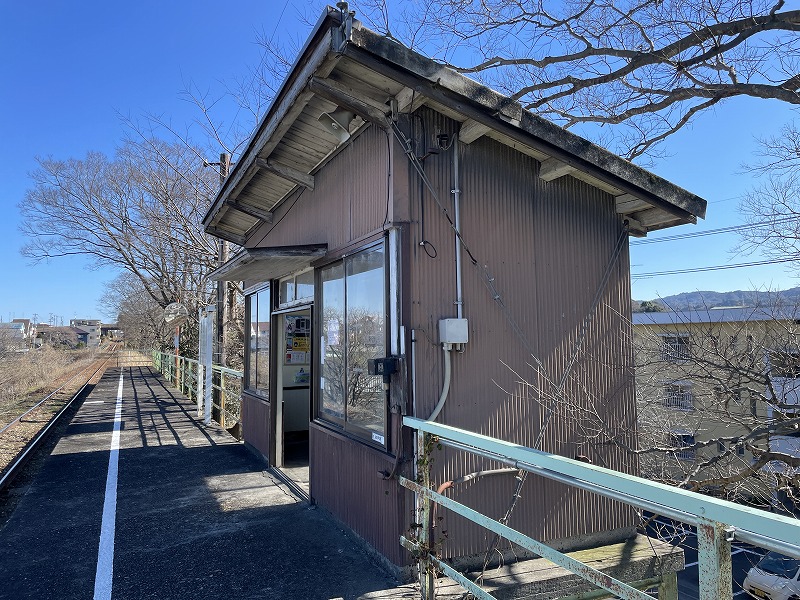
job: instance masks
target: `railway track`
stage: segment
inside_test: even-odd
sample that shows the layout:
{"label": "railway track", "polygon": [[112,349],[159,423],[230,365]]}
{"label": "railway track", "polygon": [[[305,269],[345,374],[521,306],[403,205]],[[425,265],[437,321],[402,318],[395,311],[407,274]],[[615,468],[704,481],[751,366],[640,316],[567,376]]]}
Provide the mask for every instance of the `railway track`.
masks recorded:
{"label": "railway track", "polygon": [[0,423],[0,492],[4,491],[19,474],[27,463],[42,446],[54,428],[58,426],[65,415],[70,414],[75,401],[80,398],[87,386],[97,383],[107,368],[118,364],[118,349],[116,344],[112,344],[87,365],[81,367],[56,383],[57,387],[20,415],[6,423]]}

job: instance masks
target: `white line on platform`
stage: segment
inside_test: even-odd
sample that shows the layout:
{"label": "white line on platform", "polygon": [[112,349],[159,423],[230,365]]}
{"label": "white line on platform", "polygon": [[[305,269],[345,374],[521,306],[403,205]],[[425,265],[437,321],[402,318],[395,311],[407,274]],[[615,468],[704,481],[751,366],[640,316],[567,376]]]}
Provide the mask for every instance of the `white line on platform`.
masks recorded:
{"label": "white line on platform", "polygon": [[105,492],[98,556],[94,593],[94,600],[110,600],[112,589],[117,492],[118,468],[120,440],[123,376],[121,372],[119,380],[109,463]]}
{"label": "white line on platform", "polygon": [[102,400],[95,400],[93,401],[85,401],[84,404],[101,404],[105,402]]}

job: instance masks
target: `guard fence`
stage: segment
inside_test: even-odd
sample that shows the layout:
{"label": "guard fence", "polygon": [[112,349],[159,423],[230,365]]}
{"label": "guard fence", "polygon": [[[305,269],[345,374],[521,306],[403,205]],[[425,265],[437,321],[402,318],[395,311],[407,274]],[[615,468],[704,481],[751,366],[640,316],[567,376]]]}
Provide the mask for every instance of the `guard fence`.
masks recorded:
{"label": "guard fence", "polygon": [[[422,598],[432,600],[436,595],[438,573],[447,575],[473,598],[491,600],[496,598],[474,579],[458,571],[437,556],[432,532],[434,505],[458,514],[575,575],[595,589],[568,596],[573,600],[587,600],[613,596],[627,600],[651,600],[653,592],[663,600],[690,597],[702,600],[729,600],[746,593],[732,571],[732,554],[746,552],[754,555],[753,564],[769,550],[782,556],[800,558],[800,519],[786,515],[775,514],[696,493],[441,424],[406,416],[402,423],[417,433],[416,478],[398,477],[400,484],[415,494],[418,528],[401,537],[400,543],[414,556],[418,566]],[[484,458],[502,466],[560,482],[632,506],[643,514],[667,519],[675,531],[694,531],[698,573],[694,581],[695,592],[688,596],[678,590],[682,585],[677,577],[625,582],[542,543],[445,495],[431,480],[430,461],[426,459],[425,450],[442,447]],[[213,382],[210,395],[203,382],[211,380],[197,361],[154,350],[152,357],[154,366],[184,394],[209,410],[213,406],[214,419],[230,431],[240,432],[242,372],[217,366],[212,366]],[[666,540],[683,546],[676,533]],[[765,599],[776,600],[767,592],[761,591]],[[558,597],[551,594],[529,596],[545,598]],[[213,396],[213,403],[203,402],[204,397]]]}
{"label": "guard fence", "polygon": [[[209,414],[224,428],[229,430],[237,437],[241,438],[241,397],[243,376],[243,372],[216,365],[212,365],[212,376],[209,378],[203,377],[203,366],[196,360],[154,350],[152,354],[152,361],[155,368],[159,370],[166,379],[191,400],[197,403],[199,414],[206,399],[210,396]],[[205,394],[204,390],[210,378],[211,384],[211,394]]]}

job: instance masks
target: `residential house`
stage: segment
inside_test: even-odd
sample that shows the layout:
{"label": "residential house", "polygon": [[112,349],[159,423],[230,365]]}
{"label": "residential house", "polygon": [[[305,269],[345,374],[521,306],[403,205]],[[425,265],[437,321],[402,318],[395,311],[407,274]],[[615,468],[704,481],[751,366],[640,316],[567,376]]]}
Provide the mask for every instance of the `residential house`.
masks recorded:
{"label": "residential house", "polygon": [[632,316],[635,334],[637,399],[642,448],[662,448],[645,456],[642,464],[646,475],[687,485],[699,486],[708,492],[722,493],[731,498],[791,505],[790,496],[800,489],[800,471],[790,464],[792,458],[800,458],[800,310],[777,305],[769,307],[713,309],[702,311],[637,313]]}
{"label": "residential house", "polygon": [[101,320],[95,319],[70,319],[70,326],[81,329],[87,334],[85,343],[88,348],[96,348],[100,346],[102,335],[102,324]]}
{"label": "residential house", "polygon": [[[585,455],[601,464],[627,472],[638,472],[637,458],[624,448],[634,446],[636,421],[632,365],[628,236],[695,221],[705,213],[706,201],[530,113],[518,103],[365,28],[348,13],[327,8],[270,107],[203,220],[207,232],[243,247],[213,277],[244,282],[249,329],[242,411],[242,434],[247,445],[292,478],[303,460],[311,498],[361,536],[389,562],[402,568],[413,560],[398,542],[415,521],[413,497],[395,481],[397,472],[414,477],[415,437],[400,425],[403,415],[414,415],[568,456]],[[549,481],[535,479],[517,503],[511,525],[563,549],[630,538],[638,521],[631,509]],[[503,515],[514,495],[515,479],[507,474],[454,487],[447,493],[497,519]],[[444,558],[481,561],[488,544],[485,531],[445,514],[437,524]],[[448,482],[490,464],[449,449],[432,451],[434,479]],[[614,425],[601,444],[586,422],[572,416],[590,402],[595,426]]]}
{"label": "residential house", "polygon": [[23,338],[27,341],[28,345],[31,345],[32,341],[36,336],[36,326],[28,319],[16,319],[16,318],[11,321],[13,323],[18,323],[22,325]]}
{"label": "residential house", "polygon": [[11,322],[0,322],[0,351],[22,351],[30,348],[30,341],[28,331],[24,323],[19,322],[15,320]]}
{"label": "residential house", "polygon": [[40,328],[39,335],[42,341],[54,346],[72,349],[77,348],[79,344],[88,347],[89,343],[90,333],[80,328],[72,326],[49,326]]}

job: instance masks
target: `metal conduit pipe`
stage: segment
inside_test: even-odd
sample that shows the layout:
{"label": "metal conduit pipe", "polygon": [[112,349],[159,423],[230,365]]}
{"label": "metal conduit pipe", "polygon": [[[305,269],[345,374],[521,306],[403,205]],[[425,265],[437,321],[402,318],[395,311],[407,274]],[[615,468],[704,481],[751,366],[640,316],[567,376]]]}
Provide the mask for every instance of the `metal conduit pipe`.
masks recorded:
{"label": "metal conduit pipe", "polygon": [[[455,485],[489,476],[512,474],[517,474],[520,469],[512,468],[500,468],[480,471],[471,473],[443,483],[437,489],[437,493],[442,494],[446,490]],[[431,513],[431,523],[435,524],[438,504],[434,502]]]}
{"label": "metal conduit pipe", "polygon": [[453,152],[453,188],[450,192],[453,194],[454,210],[454,221],[456,233],[454,238],[455,246],[456,274],[456,296],[457,318],[463,318],[463,298],[461,240],[461,222],[460,199],[461,192],[460,187],[459,160],[459,145],[458,135],[455,134],[452,142]]}
{"label": "metal conduit pipe", "polygon": [[452,349],[452,344],[447,343],[443,343],[442,346],[444,353],[444,379],[443,386],[438,403],[427,420],[430,421],[434,421],[444,407],[449,391],[451,376],[451,358],[450,353]]}
{"label": "metal conduit pipe", "polygon": [[[453,186],[452,190],[454,207],[454,224],[455,234],[454,238],[456,265],[456,298],[457,318],[463,318],[463,293],[462,260],[461,250],[462,242],[460,237],[461,233],[460,187],[458,134],[455,134],[451,143],[453,150]],[[444,354],[445,368],[443,387],[439,401],[428,419],[430,421],[434,421],[442,410],[448,396],[451,379],[451,358],[452,344],[443,342],[442,346]]]}

